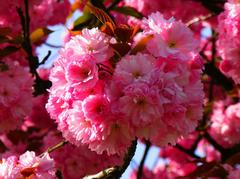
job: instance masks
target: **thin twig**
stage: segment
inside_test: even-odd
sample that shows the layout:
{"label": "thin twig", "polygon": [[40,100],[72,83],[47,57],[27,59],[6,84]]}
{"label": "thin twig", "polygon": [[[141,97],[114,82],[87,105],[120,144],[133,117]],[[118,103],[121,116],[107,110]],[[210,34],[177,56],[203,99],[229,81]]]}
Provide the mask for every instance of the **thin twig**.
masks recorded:
{"label": "thin twig", "polygon": [[192,157],[197,159],[201,159],[201,157],[197,156],[193,151],[186,149],[182,146],[178,144],[176,144],[175,147],[181,151],[187,154]]}
{"label": "thin twig", "polygon": [[191,20],[186,23],[186,27],[187,25],[188,27],[194,24],[199,22],[204,21],[214,16],[216,14],[211,13],[209,14],[208,14],[204,16],[200,16],[195,18]]}
{"label": "thin twig", "polygon": [[47,149],[47,152],[50,153],[62,147],[68,143],[69,142],[65,140],[61,142],[54,146]]}
{"label": "thin twig", "polygon": [[44,63],[47,61],[51,54],[51,51],[49,49],[48,53],[39,64],[40,65],[46,64]]}
{"label": "thin twig", "polygon": [[52,48],[62,48],[64,46],[51,44],[47,42],[46,42],[43,44]]}
{"label": "thin twig", "polygon": [[45,152],[40,155],[41,158],[45,153],[51,153],[56,150],[62,147],[68,143],[69,142],[65,140],[63,141],[62,141],[59,143],[53,146],[48,148]]}

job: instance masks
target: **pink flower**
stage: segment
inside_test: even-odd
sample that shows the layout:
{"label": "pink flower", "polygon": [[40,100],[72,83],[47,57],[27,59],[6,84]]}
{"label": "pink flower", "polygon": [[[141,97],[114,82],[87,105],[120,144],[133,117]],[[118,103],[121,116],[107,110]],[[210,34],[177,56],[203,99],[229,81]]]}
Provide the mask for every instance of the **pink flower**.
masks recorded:
{"label": "pink flower", "polygon": [[107,35],[103,33],[97,28],[92,28],[94,29],[84,29],[82,30],[82,34],[74,37],[68,42],[62,52],[62,53],[66,53],[70,51],[77,55],[92,55],[95,59],[97,63],[106,61],[113,55],[113,51],[109,45],[110,40],[111,38]]}
{"label": "pink flower", "polygon": [[70,63],[68,65],[67,63],[66,74],[66,79],[70,84],[72,86],[81,90],[86,90],[91,88],[95,86],[97,81],[98,81],[98,70],[97,66],[94,61],[94,59],[89,56],[83,56],[85,57],[79,56],[73,56],[75,57],[70,57],[72,58]]}
{"label": "pink flower", "polygon": [[77,101],[73,103],[73,109],[69,110],[69,114],[66,120],[67,124],[68,124],[68,128],[64,130],[69,130],[69,131],[72,135],[73,138],[71,142],[76,144],[79,145],[80,145],[81,141],[83,143],[89,143],[94,140],[98,140],[100,138],[99,133],[101,133],[102,129],[103,126],[101,125],[93,126],[92,121],[85,118],[82,108],[82,103],[79,101]]}
{"label": "pink flower", "polygon": [[[41,157],[37,157],[34,152],[31,152],[27,151],[19,157],[18,166],[20,169],[21,167],[21,174],[26,177],[32,175],[38,178],[45,178],[54,179],[56,178],[55,173],[55,165],[53,159],[51,159],[48,153],[43,153],[45,154]],[[28,170],[27,175],[25,175],[25,171]],[[33,172],[30,175],[29,171]]]}
{"label": "pink flower", "polygon": [[127,151],[128,147],[130,147],[131,143],[134,139],[134,136],[132,130],[128,124],[127,121],[118,117],[108,117],[110,118],[106,120],[104,124],[105,125],[102,132],[102,136],[100,140],[92,141],[94,142],[89,143],[89,148],[94,151],[95,151],[99,154],[102,154],[105,150],[109,156],[110,155],[116,154],[120,156],[124,156],[124,155]]}
{"label": "pink flower", "polygon": [[218,49],[219,53],[223,59],[223,61],[221,61],[220,68],[223,73],[228,76],[232,78],[236,84],[240,84],[240,76],[238,72],[240,65],[239,61],[240,53],[239,49],[240,45],[240,13],[240,7],[239,2],[235,1],[230,1],[225,3],[224,8],[224,12],[222,12],[218,17],[218,21],[219,23],[218,28],[219,32],[218,45]]}
{"label": "pink flower", "polygon": [[240,141],[239,135],[240,133],[239,129],[240,125],[239,121],[240,117],[240,103],[235,104],[233,105],[229,105],[225,110],[224,107],[224,103],[216,103],[215,106],[211,119],[212,123],[210,130],[210,133],[215,140],[217,140],[217,142],[225,147],[230,147],[234,145],[234,144],[238,144]]}
{"label": "pink flower", "polygon": [[20,66],[20,65],[17,61],[13,61],[13,59],[7,57],[7,58],[3,59],[3,63],[0,64],[0,121],[0,133],[7,132],[14,129],[20,125],[24,117],[28,115],[31,111],[32,105],[32,88],[33,80],[29,72],[27,67]]}
{"label": "pink flower", "polygon": [[17,169],[17,161],[18,161],[17,157],[13,156],[9,157],[7,159],[3,158],[1,161],[0,166],[0,178],[3,179],[14,179],[20,177],[20,171],[18,167]]}
{"label": "pink flower", "polygon": [[120,97],[119,100],[119,110],[124,116],[130,120],[130,124],[137,130],[146,130],[142,127],[147,127],[148,125],[152,126],[153,123],[161,117],[162,113],[162,109],[158,102],[157,97],[157,93],[156,89],[152,89],[147,83],[141,82],[136,82],[134,83],[129,85],[124,88],[124,96]]}
{"label": "pink flower", "polygon": [[[30,30],[33,31],[37,29],[38,28],[45,27],[48,25],[53,25],[61,23],[65,23],[66,17],[69,15],[70,11],[70,2],[67,0],[61,1],[61,2],[57,0],[32,0],[30,1],[29,2],[29,12],[31,19],[35,19],[30,21]],[[18,14],[16,10],[16,7],[24,8],[24,2],[20,0],[11,0],[13,1],[8,1],[4,2],[0,8],[0,26],[3,27],[10,27],[13,32],[20,32],[21,30],[21,23]]]}
{"label": "pink flower", "polygon": [[52,179],[56,179],[55,172],[55,167],[53,159],[52,160],[46,152],[42,157],[40,157],[36,156],[34,152],[31,152],[27,151],[18,158],[14,156],[8,157],[7,159],[3,159],[1,164],[0,165],[0,177],[4,179],[10,179],[21,178],[30,177],[42,179],[47,178]]}
{"label": "pink flower", "polygon": [[[196,53],[198,50],[199,42],[193,37],[193,33],[181,22],[179,21],[175,21],[173,18],[168,20],[165,20],[159,12],[151,14],[146,20],[142,21],[146,24],[146,28],[145,33],[150,34],[154,34],[153,40],[152,38],[147,45],[147,47],[148,51],[156,57],[165,57],[169,56],[177,58],[185,59],[189,57],[189,53]],[[155,45],[158,44],[160,45]]]}
{"label": "pink flower", "polygon": [[114,75],[115,80],[118,81],[118,80],[125,85],[129,84],[144,77],[145,76],[153,69],[155,60],[152,56],[139,53],[136,55],[122,57],[124,58],[117,64]]}
{"label": "pink flower", "polygon": [[89,95],[83,102],[83,109],[84,115],[86,118],[86,120],[93,121],[97,123],[100,122],[100,123],[105,119],[103,118],[107,117],[110,111],[110,105],[108,100],[102,95]]}
{"label": "pink flower", "polygon": [[[92,120],[85,117],[81,108],[81,103],[75,103],[73,108],[69,113],[69,117],[67,118],[68,128],[73,138],[69,140],[74,144],[78,145],[84,144],[88,144],[90,149],[101,155],[105,150],[109,155],[117,154],[122,155],[126,152],[128,146],[130,145],[133,138],[129,127],[126,121],[121,120],[114,118],[116,117],[111,117],[111,113],[100,117],[100,121],[98,120],[99,116],[93,113],[87,114],[94,119]],[[98,97],[97,104],[99,99],[101,103],[101,96],[96,96],[92,98],[91,95],[88,100],[91,100]],[[121,138],[118,137],[121,136]]]}
{"label": "pink flower", "polygon": [[125,4],[128,6],[134,7],[135,8],[140,12],[147,16],[157,11],[161,12],[164,16],[165,18],[169,18],[173,16],[177,19],[184,21],[182,22],[187,22],[194,18],[194,17],[198,17],[201,15],[206,15],[208,12],[203,6],[200,2],[189,0],[167,0],[169,1],[161,0],[152,1],[144,0],[124,0]]}
{"label": "pink flower", "polygon": [[38,96],[34,98],[33,99],[33,106],[32,111],[29,115],[25,117],[25,123],[28,125],[32,126],[39,128],[46,128],[54,126],[54,121],[52,120],[51,119],[45,107],[46,103],[48,99],[48,95],[40,95],[42,96]]}

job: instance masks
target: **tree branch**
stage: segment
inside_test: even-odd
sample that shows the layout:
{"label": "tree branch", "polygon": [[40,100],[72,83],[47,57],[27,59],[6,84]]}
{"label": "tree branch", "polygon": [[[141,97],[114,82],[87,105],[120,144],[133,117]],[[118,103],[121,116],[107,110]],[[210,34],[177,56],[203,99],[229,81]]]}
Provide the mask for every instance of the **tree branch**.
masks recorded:
{"label": "tree branch", "polygon": [[29,12],[28,0],[24,0],[25,15],[23,12],[21,8],[17,8],[17,11],[21,21],[22,29],[23,33],[23,37],[22,48],[24,49],[28,56],[27,59],[29,63],[30,71],[35,78],[34,85],[33,84],[34,90],[34,91],[33,95],[38,96],[36,95],[44,94],[46,91],[46,89],[50,88],[52,84],[51,83],[49,80],[45,80],[41,79],[38,73],[37,74],[37,69],[41,63],[39,63],[38,57],[34,56],[32,50],[31,42],[30,37],[30,18],[28,10]]}
{"label": "tree branch", "polygon": [[201,159],[202,158],[198,156],[194,153],[195,152],[187,149],[186,149],[182,146],[178,144],[176,144],[175,147],[181,151],[187,154],[192,157],[197,159]]}
{"label": "tree branch", "polygon": [[140,163],[137,174],[137,179],[141,179],[143,170],[144,164],[145,161],[149,150],[151,146],[151,145],[150,141],[146,141],[146,146],[143,157]]}
{"label": "tree branch", "polygon": [[218,150],[221,154],[224,154],[226,151],[226,149],[225,149],[219,144],[210,136],[208,132],[205,132],[204,136],[208,141],[209,143],[213,145],[214,148]]}
{"label": "tree branch", "polygon": [[96,174],[88,176],[86,176],[82,179],[119,179],[125,171],[129,165],[135,153],[137,144],[137,139],[136,139],[131,143],[133,144],[129,147],[128,152],[125,156],[124,158],[124,162],[122,166],[111,167],[100,172]]}

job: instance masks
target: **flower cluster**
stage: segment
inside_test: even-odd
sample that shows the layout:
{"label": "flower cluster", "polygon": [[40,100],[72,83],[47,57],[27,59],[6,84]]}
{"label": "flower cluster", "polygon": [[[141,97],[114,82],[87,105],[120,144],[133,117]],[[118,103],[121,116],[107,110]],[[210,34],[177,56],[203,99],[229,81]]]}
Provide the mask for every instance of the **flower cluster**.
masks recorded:
{"label": "flower cluster", "polygon": [[43,153],[45,154],[41,157],[36,156],[34,152],[30,152],[28,151],[23,154],[19,156],[19,158],[15,156],[11,156],[7,158],[3,158],[0,164],[0,178],[2,179],[6,179],[27,178],[35,178],[42,179],[46,178],[51,179],[56,179],[54,161],[49,157],[48,153]]}
{"label": "flower cluster", "polygon": [[225,110],[224,102],[220,101],[222,102],[215,103],[215,105],[211,119],[212,125],[211,123],[210,133],[213,138],[220,144],[224,147],[230,147],[236,144],[240,143],[240,103],[235,104],[233,105],[229,105]]}
{"label": "flower cluster", "polygon": [[[32,19],[30,25],[32,31],[36,29],[36,28],[45,27],[48,25],[53,25],[64,22],[70,11],[70,4],[68,0],[58,1],[60,0],[32,0],[30,1],[29,2],[29,14]],[[1,3],[0,12],[0,27],[6,27],[10,28],[14,32],[20,32],[21,30],[21,25],[20,18],[17,12],[16,8],[22,8],[23,11],[24,9],[24,1],[22,0],[15,0],[7,1],[1,0],[0,3]]]}
{"label": "flower cluster", "polygon": [[[202,6],[200,2],[192,1],[194,0],[167,0],[169,1],[161,0],[152,1],[144,0],[124,0],[125,4],[128,6],[134,7],[135,8],[140,12],[147,16],[156,11],[162,12],[161,13],[165,16],[163,17],[168,17],[168,18],[173,16],[178,19],[183,21],[186,22],[192,19],[197,16],[203,15],[207,13],[207,10]],[[195,10],[193,12],[192,8],[193,9]]]}
{"label": "flower cluster", "polygon": [[[183,136],[194,130],[202,114],[203,91],[200,76],[202,65],[201,60],[197,54],[198,50],[198,42],[193,38],[193,34],[181,21],[176,21],[172,18],[167,20],[158,12],[151,15],[143,21],[145,27],[144,31],[139,35],[143,38],[150,38],[146,45],[146,49],[136,54],[130,51],[125,55],[119,58],[113,63],[115,57],[113,47],[117,43],[118,39],[108,35],[95,28],[91,29],[83,29],[81,34],[74,37],[69,41],[61,51],[59,59],[55,63],[50,74],[50,79],[53,84],[50,90],[50,95],[46,107],[52,118],[54,118],[58,124],[58,129],[63,132],[63,136],[74,144],[78,145],[87,144],[91,150],[101,154],[105,151],[109,154],[123,154],[134,139],[136,137],[148,139],[157,145],[164,146],[170,143],[174,143],[179,136]],[[131,43],[133,48],[138,41]]]}
{"label": "flower cluster", "polygon": [[0,133],[8,132],[10,130],[14,129],[21,124],[23,118],[31,112],[32,106],[32,91],[33,79],[29,72],[29,68],[21,66],[17,61],[13,61],[12,58],[6,58],[0,62],[0,120]]}
{"label": "flower cluster", "polygon": [[221,61],[220,67],[221,71],[234,80],[236,84],[240,84],[240,72],[239,74],[240,62],[239,60],[240,56],[240,5],[238,1],[234,0],[229,0],[229,2],[225,4],[225,11],[219,15],[218,19],[219,21],[219,32],[218,49],[220,54],[223,59],[223,61]]}

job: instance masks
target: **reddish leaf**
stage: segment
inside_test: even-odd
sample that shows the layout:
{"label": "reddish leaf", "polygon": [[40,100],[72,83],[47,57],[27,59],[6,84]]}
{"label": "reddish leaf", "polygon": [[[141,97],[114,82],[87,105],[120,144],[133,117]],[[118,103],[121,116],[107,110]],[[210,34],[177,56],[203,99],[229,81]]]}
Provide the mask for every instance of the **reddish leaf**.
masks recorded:
{"label": "reddish leaf", "polygon": [[104,24],[103,25],[101,28],[101,30],[102,32],[107,34],[111,36],[114,36],[114,32],[115,30],[111,23],[107,22]]}
{"label": "reddish leaf", "polygon": [[121,24],[120,26],[115,29],[115,34],[118,40],[123,41],[121,42],[126,42],[130,40],[132,36],[134,29],[126,25]]}
{"label": "reddish leaf", "polygon": [[153,35],[149,35],[147,36],[142,38],[132,50],[131,53],[132,55],[136,54],[141,51],[143,51],[146,47],[146,45],[149,41],[150,40],[153,38]]}
{"label": "reddish leaf", "polygon": [[25,177],[30,177],[30,176],[35,174],[35,167],[29,167],[27,168],[23,168],[25,169],[21,170],[20,174],[21,172],[21,176],[22,175]]}
{"label": "reddish leaf", "polygon": [[115,24],[109,15],[101,9],[96,7],[89,3],[86,5],[86,6],[92,14],[94,14],[101,23],[104,24],[107,22],[111,23],[112,27],[116,28],[114,27],[116,27]]}
{"label": "reddish leaf", "polygon": [[126,43],[118,43],[114,44],[111,44],[111,46],[115,51],[116,52],[121,56],[123,56],[127,54],[131,48],[130,45],[129,45]]}

